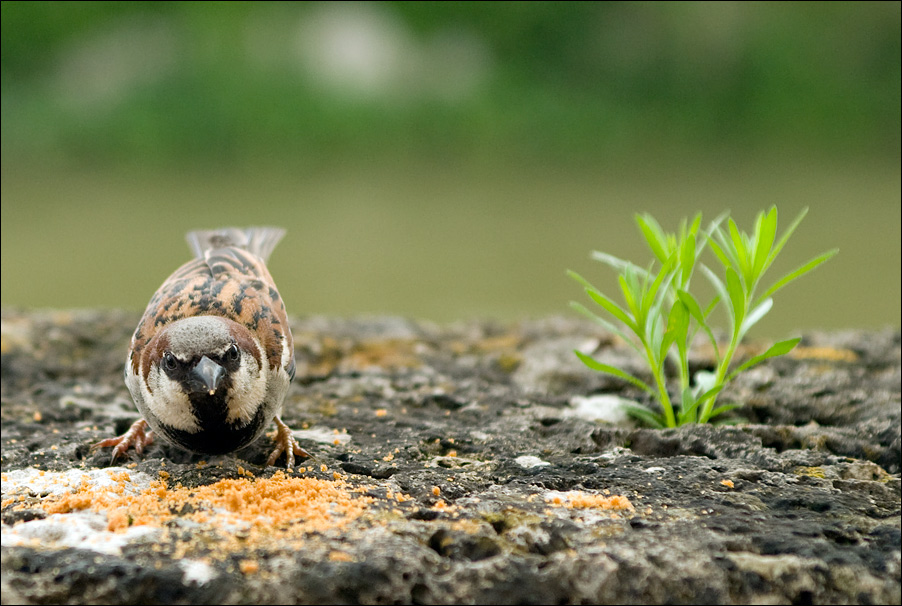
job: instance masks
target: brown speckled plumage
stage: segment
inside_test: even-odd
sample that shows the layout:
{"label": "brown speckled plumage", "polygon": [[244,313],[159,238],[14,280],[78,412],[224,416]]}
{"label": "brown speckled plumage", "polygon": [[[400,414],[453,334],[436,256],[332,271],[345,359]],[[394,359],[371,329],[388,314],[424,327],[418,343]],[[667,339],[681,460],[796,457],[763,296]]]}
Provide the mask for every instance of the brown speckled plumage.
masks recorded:
{"label": "brown speckled plumage", "polygon": [[[282,351],[282,337],[286,337],[288,345],[293,346],[285,307],[262,257],[234,245],[236,239],[219,238],[216,242],[220,247],[201,250],[202,255],[188,262],[173,273],[152,297],[133,336],[131,364],[137,374],[142,352],[158,329],[174,321],[193,316],[208,315],[225,317],[235,321],[261,336],[270,367],[276,367],[280,362]],[[282,237],[283,231],[269,228],[270,238],[265,241],[274,245]],[[212,232],[192,232],[192,234]]]}
{"label": "brown speckled plumage", "polygon": [[282,404],[295,371],[293,344],[284,304],[265,263],[285,231],[277,228],[225,229],[189,232],[188,241],[196,257],[175,271],[153,295],[134,334],[126,366],[126,384],[143,418],[122,436],[100,442],[97,446],[114,446],[113,459],[124,454],[131,445],[140,453],[158,435],[185,449],[208,454],[230,453],[256,440],[272,420],[277,426],[276,447],[266,463],[271,466],[284,451],[289,466],[293,466],[295,455],[307,456],[280,418]]}

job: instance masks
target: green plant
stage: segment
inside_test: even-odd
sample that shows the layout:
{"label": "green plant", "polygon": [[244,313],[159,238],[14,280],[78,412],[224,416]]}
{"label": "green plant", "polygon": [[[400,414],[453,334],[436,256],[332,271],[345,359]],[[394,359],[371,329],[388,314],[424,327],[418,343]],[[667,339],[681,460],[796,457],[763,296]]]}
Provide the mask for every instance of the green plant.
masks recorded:
{"label": "green plant", "polygon": [[[683,218],[676,233],[666,233],[650,214],[636,215],[636,222],[655,259],[646,269],[605,253],[595,252],[592,257],[616,270],[625,305],[620,306],[572,270],[567,273],[583,285],[588,295],[616,321],[597,315],[575,301],[572,306],[619,336],[646,360],[654,381],[654,386],[622,369],[601,362],[579,351],[574,352],[589,368],[621,378],[649,393],[660,402],[662,414],[639,405],[628,407],[628,412],[651,426],[672,427],[688,423],[705,423],[739,404],[717,404],[717,398],[723,387],[741,372],[767,359],[788,353],[799,343],[799,338],[779,341],[760,354],[731,369],[738,346],[748,330],[769,312],[773,304],[772,295],[789,283],[807,273],[834,255],[835,249],[821,254],[774,282],[759,295],[761,280],[807,212],[803,210],[777,240],[777,210],[774,206],[767,212],[759,213],[752,234],[741,231],[732,218],[721,215],[702,231],[700,213],[690,223]],[[690,377],[688,351],[699,331],[711,342],[715,358],[714,371],[702,371]],[[704,308],[689,289],[696,265],[711,283],[716,293]],[[719,343],[710,324],[711,314],[719,305],[724,307],[730,320],[729,344]],[[668,388],[664,365],[669,357],[677,368],[677,384],[672,395]],[[707,246],[723,271],[720,275],[698,260]],[[725,218],[728,228],[722,227]]]}

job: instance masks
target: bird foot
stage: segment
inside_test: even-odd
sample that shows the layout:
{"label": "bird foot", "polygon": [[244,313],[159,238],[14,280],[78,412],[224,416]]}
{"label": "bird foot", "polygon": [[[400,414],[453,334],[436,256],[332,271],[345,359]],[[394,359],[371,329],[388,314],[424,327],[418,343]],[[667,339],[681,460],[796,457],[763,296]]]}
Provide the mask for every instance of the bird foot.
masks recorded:
{"label": "bird foot", "polygon": [[277,426],[277,433],[274,439],[275,447],[268,459],[266,465],[272,467],[284,452],[286,455],[287,468],[293,468],[295,464],[295,456],[300,456],[308,459],[311,455],[306,450],[299,446],[290,429],[277,415],[274,420]]}
{"label": "bird foot", "polygon": [[140,419],[131,425],[125,433],[120,436],[103,440],[95,444],[90,448],[94,450],[107,447],[114,447],[112,453],[111,464],[118,458],[125,455],[129,447],[134,446],[135,451],[139,454],[143,453],[144,448],[150,445],[154,442],[154,436],[153,431],[148,431],[149,427],[144,419]]}

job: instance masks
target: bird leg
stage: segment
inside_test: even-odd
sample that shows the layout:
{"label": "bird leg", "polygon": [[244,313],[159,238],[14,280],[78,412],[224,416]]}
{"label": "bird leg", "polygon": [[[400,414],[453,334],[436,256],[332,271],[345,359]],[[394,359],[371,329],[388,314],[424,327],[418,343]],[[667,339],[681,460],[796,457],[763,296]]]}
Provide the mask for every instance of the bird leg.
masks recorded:
{"label": "bird leg", "polygon": [[151,445],[154,441],[154,436],[153,431],[148,431],[148,426],[145,420],[142,418],[131,425],[125,433],[120,436],[103,440],[93,445],[92,450],[113,446],[115,447],[112,452],[111,463],[115,462],[117,458],[124,455],[130,446],[134,446],[135,450],[139,455],[142,454],[145,447]]}
{"label": "bird leg", "polygon": [[312,456],[306,450],[299,446],[290,429],[277,415],[274,420],[277,426],[277,433],[274,439],[275,447],[267,461],[266,466],[273,466],[283,452],[286,454],[287,464],[287,468],[293,468],[295,463],[295,456],[301,456],[307,458]]}

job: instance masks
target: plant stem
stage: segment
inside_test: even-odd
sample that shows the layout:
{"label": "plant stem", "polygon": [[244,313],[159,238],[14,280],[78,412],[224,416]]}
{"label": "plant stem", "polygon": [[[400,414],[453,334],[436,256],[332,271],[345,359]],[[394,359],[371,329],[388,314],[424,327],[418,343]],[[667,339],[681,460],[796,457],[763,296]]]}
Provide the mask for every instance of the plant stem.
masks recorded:
{"label": "plant stem", "polygon": [[643,338],[642,342],[645,349],[646,356],[650,366],[657,385],[667,427],[676,427],[676,421],[671,400],[667,391],[663,375],[662,368],[657,365],[653,354],[647,342]]}
{"label": "plant stem", "polygon": [[[722,385],[733,356],[739,344],[738,331],[735,331],[728,347],[718,367],[714,384],[712,387],[716,387]],[[707,399],[703,407],[699,420],[700,424],[707,422],[712,411],[717,397],[717,393]]]}
{"label": "plant stem", "polygon": [[[683,395],[689,387],[690,381],[688,366],[688,358],[684,351],[680,351],[679,358],[680,389],[679,393],[680,397],[681,414],[685,414],[685,406],[686,402]],[[692,416],[694,418],[685,420],[682,422],[693,422],[698,413],[697,407]]]}

